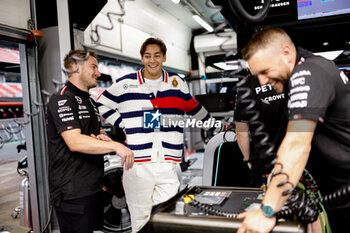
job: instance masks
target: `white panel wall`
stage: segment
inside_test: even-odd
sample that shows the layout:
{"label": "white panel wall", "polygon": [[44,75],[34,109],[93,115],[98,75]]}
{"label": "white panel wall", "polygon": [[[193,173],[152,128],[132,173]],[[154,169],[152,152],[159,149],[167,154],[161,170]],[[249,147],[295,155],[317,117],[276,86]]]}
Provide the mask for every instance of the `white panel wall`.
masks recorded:
{"label": "white panel wall", "polygon": [[3,24],[21,28],[27,28],[27,20],[30,19],[30,5],[29,0],[0,0],[0,23]]}
{"label": "white panel wall", "polygon": [[[185,71],[190,70],[191,65],[190,56],[188,52],[190,46],[190,42],[192,34],[190,28],[183,24],[174,17],[156,5],[150,0],[137,0],[133,1],[125,1],[125,9],[126,13],[120,23],[117,16],[113,15],[111,16],[114,27],[113,31],[106,31],[103,29],[98,29],[101,36],[101,46],[97,46],[98,49],[136,59],[140,59],[139,51],[143,41],[149,37],[156,37],[162,39],[166,44],[168,49],[167,56],[167,60],[163,65]],[[105,7],[101,11],[91,24],[85,31],[85,43],[90,44],[90,31],[96,24],[100,24],[109,28],[110,24],[107,18],[107,12],[120,12],[117,0],[109,0]]]}

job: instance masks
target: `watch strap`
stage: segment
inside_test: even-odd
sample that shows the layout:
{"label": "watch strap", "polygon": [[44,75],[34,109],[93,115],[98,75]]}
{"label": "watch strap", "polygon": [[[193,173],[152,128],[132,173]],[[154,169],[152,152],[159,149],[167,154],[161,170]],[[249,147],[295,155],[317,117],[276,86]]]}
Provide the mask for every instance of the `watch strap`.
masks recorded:
{"label": "watch strap", "polygon": [[270,218],[275,216],[276,214],[276,213],[270,205],[266,205],[262,204],[261,207],[262,211],[264,215],[264,216],[269,217],[270,217]]}

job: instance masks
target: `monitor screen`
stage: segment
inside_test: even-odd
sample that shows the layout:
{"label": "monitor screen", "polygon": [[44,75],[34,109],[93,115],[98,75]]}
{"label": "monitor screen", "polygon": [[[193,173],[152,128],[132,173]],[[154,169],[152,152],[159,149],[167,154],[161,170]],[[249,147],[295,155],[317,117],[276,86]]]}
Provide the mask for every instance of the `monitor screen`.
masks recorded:
{"label": "monitor screen", "polygon": [[330,16],[350,13],[350,1],[348,0],[297,0],[298,18],[298,20],[317,18],[328,16]]}

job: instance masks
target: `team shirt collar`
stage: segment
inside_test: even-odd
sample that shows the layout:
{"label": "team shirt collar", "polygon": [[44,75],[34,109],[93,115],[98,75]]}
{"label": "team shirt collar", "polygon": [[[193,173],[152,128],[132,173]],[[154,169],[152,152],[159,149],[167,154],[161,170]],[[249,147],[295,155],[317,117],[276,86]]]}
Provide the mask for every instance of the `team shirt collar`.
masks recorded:
{"label": "team shirt collar", "polygon": [[[144,69],[143,67],[142,69],[138,70],[137,73],[137,78],[140,85],[143,85],[141,84],[145,83],[145,79],[142,74],[142,73]],[[166,83],[168,83],[169,77],[169,76],[168,72],[163,69],[162,70],[162,81]]]}
{"label": "team shirt collar", "polygon": [[298,65],[302,64],[305,60],[305,58],[307,58],[313,55],[310,51],[307,50],[302,48],[303,47],[298,47],[297,50],[296,63],[294,64]]}
{"label": "team shirt collar", "polygon": [[65,86],[61,91],[60,93],[62,96],[67,89],[69,89],[70,90],[76,94],[83,97],[88,98],[90,97],[90,94],[88,92],[84,91],[83,91],[78,88],[73,84],[70,82],[68,80]]}

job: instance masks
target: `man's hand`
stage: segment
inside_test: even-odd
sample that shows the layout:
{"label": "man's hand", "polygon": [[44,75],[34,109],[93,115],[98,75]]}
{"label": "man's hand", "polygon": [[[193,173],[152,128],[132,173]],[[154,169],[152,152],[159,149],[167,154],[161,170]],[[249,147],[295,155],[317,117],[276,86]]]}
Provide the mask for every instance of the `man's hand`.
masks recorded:
{"label": "man's hand", "polygon": [[134,156],[132,151],[128,148],[122,144],[118,142],[114,142],[110,137],[105,134],[101,134],[97,135],[91,134],[90,136],[96,139],[108,142],[112,142],[115,143],[115,148],[114,150],[117,155],[121,158],[121,165],[124,166],[125,164],[125,170],[127,170],[133,166],[134,160]]}
{"label": "man's hand", "polygon": [[112,141],[112,139],[108,136],[105,134],[100,134],[96,136],[97,135],[91,134],[90,136],[99,140],[106,141]]}
{"label": "man's hand", "polygon": [[115,151],[117,155],[121,157],[122,161],[121,165],[124,166],[125,164],[125,170],[127,170],[133,166],[134,160],[134,155],[132,151],[127,147],[120,143],[116,142],[115,141],[116,145]]}
{"label": "man's hand", "polygon": [[237,218],[239,219],[243,219],[242,225],[241,226],[237,232],[238,233],[268,233],[273,229],[276,224],[276,219],[275,217],[271,218],[264,216],[261,209],[257,209],[259,210],[250,211],[239,214]]}

